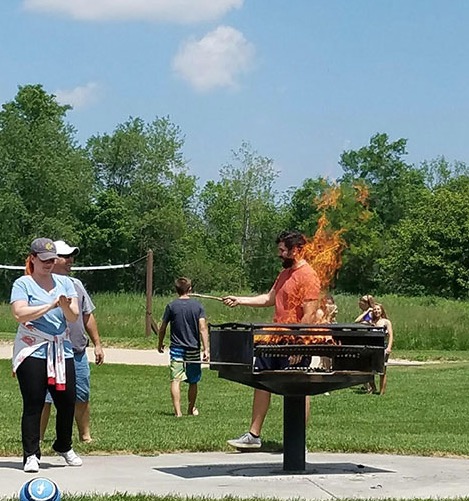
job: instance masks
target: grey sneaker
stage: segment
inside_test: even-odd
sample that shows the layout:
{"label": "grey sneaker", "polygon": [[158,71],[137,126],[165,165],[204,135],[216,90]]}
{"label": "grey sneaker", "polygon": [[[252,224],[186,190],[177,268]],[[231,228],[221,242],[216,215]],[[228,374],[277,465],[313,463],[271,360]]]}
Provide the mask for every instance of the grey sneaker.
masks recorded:
{"label": "grey sneaker", "polygon": [[31,473],[35,473],[39,472],[39,461],[36,455],[32,455],[27,457],[23,468],[24,472]]}
{"label": "grey sneaker", "polygon": [[57,452],[57,454],[63,457],[68,465],[71,466],[82,466],[82,460],[73,450],[73,449],[68,450],[70,451],[64,452]]}
{"label": "grey sneaker", "polygon": [[262,445],[260,437],[255,437],[251,435],[252,434],[248,432],[239,437],[239,438],[227,441],[228,444],[238,449],[259,449]]}

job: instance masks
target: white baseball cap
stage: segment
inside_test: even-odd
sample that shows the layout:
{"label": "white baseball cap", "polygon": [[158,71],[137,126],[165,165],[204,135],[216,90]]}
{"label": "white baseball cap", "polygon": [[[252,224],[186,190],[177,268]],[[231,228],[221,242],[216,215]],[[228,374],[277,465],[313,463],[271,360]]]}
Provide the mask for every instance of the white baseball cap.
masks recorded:
{"label": "white baseball cap", "polygon": [[75,256],[79,254],[80,250],[78,247],[72,247],[62,240],[58,240],[60,241],[55,241],[54,243],[56,250],[57,255],[62,256]]}

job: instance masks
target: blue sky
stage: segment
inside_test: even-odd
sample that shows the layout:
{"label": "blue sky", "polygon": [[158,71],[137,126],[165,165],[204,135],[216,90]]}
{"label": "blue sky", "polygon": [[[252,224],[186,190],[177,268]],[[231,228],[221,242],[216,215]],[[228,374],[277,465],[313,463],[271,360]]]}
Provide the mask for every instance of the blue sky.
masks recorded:
{"label": "blue sky", "polygon": [[131,115],[151,122],[156,116],[168,116],[185,134],[184,154],[191,174],[198,176],[200,183],[217,178],[220,167],[231,160],[231,150],[237,150],[245,139],[262,155],[272,158],[279,172],[278,189],[299,185],[308,177],[340,175],[339,158],[342,151],[363,147],[376,132],[387,132],[392,139],[408,138],[408,161],[415,164],[443,155],[450,161],[469,162],[469,28],[469,3],[465,0],[162,0],[5,0],[0,3],[0,103],[13,99],[19,85],[40,83],[61,101],[75,106],[66,118],[77,128],[77,139],[82,143],[93,134],[111,132]]}

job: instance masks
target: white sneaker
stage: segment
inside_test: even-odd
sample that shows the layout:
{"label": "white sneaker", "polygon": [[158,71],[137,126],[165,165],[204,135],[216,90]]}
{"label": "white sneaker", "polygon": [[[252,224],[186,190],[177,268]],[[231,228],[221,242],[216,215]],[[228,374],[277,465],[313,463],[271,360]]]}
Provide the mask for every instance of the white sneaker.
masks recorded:
{"label": "white sneaker", "polygon": [[23,468],[24,472],[31,473],[35,473],[39,472],[39,461],[36,455],[32,455],[27,457]]}
{"label": "white sneaker", "polygon": [[63,457],[68,465],[71,466],[82,466],[83,463],[81,458],[72,450],[74,449],[71,449],[67,452],[57,452],[57,454]]}
{"label": "white sneaker", "polygon": [[260,437],[254,437],[249,432],[236,439],[226,441],[228,444],[238,449],[259,449],[262,445]]}

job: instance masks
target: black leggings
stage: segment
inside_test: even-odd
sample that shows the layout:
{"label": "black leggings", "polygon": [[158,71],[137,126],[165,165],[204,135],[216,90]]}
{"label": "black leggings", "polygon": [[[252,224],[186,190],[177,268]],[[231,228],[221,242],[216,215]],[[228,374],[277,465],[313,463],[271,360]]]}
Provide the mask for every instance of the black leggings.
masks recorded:
{"label": "black leggings", "polygon": [[29,455],[35,455],[39,458],[41,457],[40,446],[40,423],[42,410],[44,406],[47,388],[49,390],[57,410],[56,417],[56,439],[53,445],[53,449],[58,452],[68,452],[72,446],[72,435],[75,404],[75,381],[74,358],[65,358],[66,380],[66,389],[62,391],[57,391],[54,385],[48,385],[47,370],[47,360],[29,356],[19,366],[16,373],[23,400],[23,409],[21,425],[23,452],[24,461]]}

